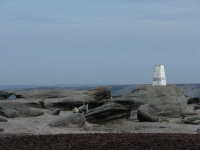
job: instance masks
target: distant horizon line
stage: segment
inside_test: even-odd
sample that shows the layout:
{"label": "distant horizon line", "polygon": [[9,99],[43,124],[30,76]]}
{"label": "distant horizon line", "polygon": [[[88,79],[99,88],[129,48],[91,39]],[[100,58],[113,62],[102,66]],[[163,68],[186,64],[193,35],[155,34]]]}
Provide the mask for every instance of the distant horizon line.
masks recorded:
{"label": "distant horizon line", "polygon": [[[19,85],[21,84],[11,85],[0,85],[0,87],[16,86],[38,86],[42,87],[40,86],[46,86],[44,87],[49,86],[92,86],[101,85],[105,85],[109,86],[110,85],[110,86],[119,85],[152,85],[149,83],[150,84],[144,83],[136,84],[100,84],[96,83],[98,84],[54,84],[48,85],[42,84],[44,85],[40,85],[34,84],[36,85],[32,84],[23,84]],[[166,85],[173,84],[180,85],[187,84],[191,85],[196,84],[200,84],[200,83],[169,83]]]}

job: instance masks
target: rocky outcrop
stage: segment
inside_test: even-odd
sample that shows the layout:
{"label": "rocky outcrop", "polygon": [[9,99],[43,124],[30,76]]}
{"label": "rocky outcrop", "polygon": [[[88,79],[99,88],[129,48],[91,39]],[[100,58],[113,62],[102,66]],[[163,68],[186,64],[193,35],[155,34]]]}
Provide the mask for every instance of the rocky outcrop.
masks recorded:
{"label": "rocky outcrop", "polygon": [[25,98],[34,99],[41,98],[39,99],[54,98],[59,98],[66,97],[69,93],[69,91],[68,90],[60,89],[35,89],[31,90],[31,89],[29,90],[21,91],[17,92],[17,95],[20,95],[24,97]]}
{"label": "rocky outcrop", "polygon": [[25,98],[21,95],[20,95],[13,93],[4,91],[0,91],[0,100],[7,100],[5,99],[11,100],[19,98]]}
{"label": "rocky outcrop", "polygon": [[0,122],[8,122],[8,120],[4,119],[6,118],[0,117]]}
{"label": "rocky outcrop", "polygon": [[9,93],[4,91],[0,91],[0,100],[4,100],[8,98],[9,98],[10,95],[12,95],[12,93]]}
{"label": "rocky outcrop", "polygon": [[[182,91],[176,86],[172,85],[167,85],[169,86],[145,86],[133,91],[130,95],[124,96],[122,97],[109,99],[106,104],[89,111],[87,115],[86,113],[86,118],[88,122],[101,124],[104,123],[121,118],[128,118],[126,117],[131,115],[129,114],[135,112],[134,110],[137,110],[141,105],[148,104],[153,108],[151,109],[148,107],[144,113],[143,118],[144,118],[145,113],[151,113],[152,113],[152,117],[150,120],[150,114],[149,115],[149,117],[145,118],[146,120],[151,121],[158,121],[157,115],[163,117],[178,117],[185,112],[187,104],[187,99]],[[139,117],[141,114],[142,113],[139,113]],[[139,118],[142,120],[140,121],[144,121],[140,118],[142,118],[142,117]],[[139,112],[141,112],[140,109]]]}
{"label": "rocky outcrop", "polygon": [[197,125],[200,124],[200,116],[196,115],[196,116],[185,117],[183,120],[184,123],[187,124],[193,124]]}
{"label": "rocky outcrop", "polygon": [[88,122],[100,124],[106,123],[111,121],[114,120],[122,118],[128,118],[130,117],[130,113],[134,105],[134,102],[129,99],[122,99],[118,100],[114,101],[116,102],[110,101],[103,105],[92,110],[88,112],[85,116]]}
{"label": "rocky outcrop", "polygon": [[150,104],[144,104],[146,105],[142,105],[138,108],[137,113],[137,117],[140,122],[158,122],[159,118],[155,110],[150,106],[148,105]]}
{"label": "rocky outcrop", "polygon": [[[134,105],[134,109],[137,110],[141,105],[145,104],[149,104],[156,112],[158,116],[171,117],[180,117],[180,115],[184,113],[186,109],[188,99],[186,98],[184,94],[177,86],[173,85],[168,85],[166,86],[147,86],[141,87],[135,90],[129,95],[122,97],[124,98],[128,98],[135,102]],[[115,99],[111,99],[114,101],[115,101]]]}
{"label": "rocky outcrop", "polygon": [[40,103],[42,108],[48,108],[46,109],[53,108],[58,108],[61,110],[71,110],[71,106],[78,107],[84,104],[84,102],[89,102],[89,109],[92,109],[100,106],[106,103],[111,96],[110,90],[108,88],[104,87],[97,87],[99,88],[95,88],[89,91],[70,91],[72,90],[65,91],[65,97],[60,99],[56,99],[50,100],[51,99],[40,101]]}
{"label": "rocky outcrop", "polygon": [[111,98],[111,94],[110,90],[106,87],[98,87],[96,88],[95,88],[91,90],[90,91],[89,95],[96,101],[99,101],[105,99],[110,99]]}
{"label": "rocky outcrop", "polygon": [[192,122],[192,124],[197,125],[199,125],[200,124],[200,120],[196,120]]}
{"label": "rocky outcrop", "polygon": [[15,102],[1,102],[0,105],[0,115],[4,116],[8,118],[20,117],[24,117],[39,116],[44,114],[45,113],[37,110],[33,110],[19,103]]}
{"label": "rocky outcrop", "polygon": [[78,100],[83,99],[85,99],[83,100],[90,98],[88,99],[95,100],[109,99],[111,98],[111,94],[110,90],[106,87],[99,87],[92,89],[88,91],[82,91],[84,90],[79,91],[75,90],[71,90],[59,88],[49,89],[38,89],[23,91],[19,91],[15,94],[18,95],[20,95],[24,97],[25,98],[32,98],[36,99],[38,98],[42,99],[53,98],[64,98],[69,97],[67,98],[72,99],[74,98]]}
{"label": "rocky outcrop", "polygon": [[21,116],[20,115],[16,110],[6,109],[2,109],[1,107],[0,111],[0,115],[4,116],[8,118],[13,118]]}
{"label": "rocky outcrop", "polygon": [[85,116],[83,114],[77,113],[75,113],[69,116],[57,119],[49,123],[48,125],[52,127],[79,127],[84,125],[86,121]]}
{"label": "rocky outcrop", "polygon": [[200,98],[196,97],[192,98],[189,98],[188,101],[187,105],[188,104],[199,104],[200,100]]}
{"label": "rocky outcrop", "polygon": [[195,111],[191,110],[186,110],[183,114],[183,115],[190,116],[198,115],[199,114]]}
{"label": "rocky outcrop", "polygon": [[4,132],[4,129],[2,128],[0,128],[0,132]]}
{"label": "rocky outcrop", "polygon": [[194,106],[194,110],[196,110],[200,109],[200,106]]}
{"label": "rocky outcrop", "polygon": [[59,109],[55,109],[53,110],[52,110],[48,112],[47,113],[51,115],[59,115],[60,114],[60,110]]}
{"label": "rocky outcrop", "polygon": [[39,101],[34,101],[28,100],[30,101],[23,101],[22,104],[28,107],[39,108],[43,108],[40,103]]}
{"label": "rocky outcrop", "polygon": [[39,103],[44,105],[40,105],[43,107],[41,108],[52,109],[58,109],[66,111],[67,110],[71,110],[72,105],[73,106],[78,107],[84,104],[84,101],[80,100],[70,99],[66,98],[68,99],[55,100],[49,101],[51,100],[45,100]]}

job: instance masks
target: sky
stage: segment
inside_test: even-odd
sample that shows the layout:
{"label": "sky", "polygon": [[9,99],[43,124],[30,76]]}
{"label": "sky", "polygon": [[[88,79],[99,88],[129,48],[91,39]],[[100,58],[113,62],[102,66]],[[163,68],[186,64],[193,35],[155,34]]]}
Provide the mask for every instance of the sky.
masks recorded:
{"label": "sky", "polygon": [[0,0],[0,85],[35,85],[84,84],[152,84],[154,65],[165,65],[167,84],[200,83],[200,0],[89,0],[36,0],[32,1],[22,0]]}

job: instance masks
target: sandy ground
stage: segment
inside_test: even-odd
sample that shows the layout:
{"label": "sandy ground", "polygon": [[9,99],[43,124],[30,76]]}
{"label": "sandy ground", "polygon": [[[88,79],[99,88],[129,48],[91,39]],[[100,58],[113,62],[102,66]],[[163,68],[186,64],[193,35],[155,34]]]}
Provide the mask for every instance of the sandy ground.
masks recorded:
{"label": "sandy ground", "polygon": [[[70,115],[73,112],[69,111],[61,111],[60,115],[58,116],[48,115],[50,114],[46,113],[49,110],[42,109],[38,109],[44,111],[45,113],[44,115],[38,117],[20,118],[7,118],[8,122],[1,122],[0,124],[0,128],[4,128],[4,132],[0,132],[0,134],[37,134],[35,135],[44,134],[66,134],[73,133],[71,134],[84,133],[180,133],[197,134],[197,130],[200,126],[198,125],[191,125],[182,123],[181,118],[174,118],[166,119],[166,121],[162,122],[153,123],[149,122],[139,122],[136,117],[137,116],[132,116],[131,118],[127,119],[123,119],[111,122],[103,125],[91,124],[86,122],[85,126],[81,128],[77,128],[55,127],[50,127],[49,128],[48,123],[58,118]],[[194,112],[200,114],[200,110],[196,111],[193,110],[194,105],[189,105],[186,110],[193,113]],[[37,108],[32,108],[35,109]]]}

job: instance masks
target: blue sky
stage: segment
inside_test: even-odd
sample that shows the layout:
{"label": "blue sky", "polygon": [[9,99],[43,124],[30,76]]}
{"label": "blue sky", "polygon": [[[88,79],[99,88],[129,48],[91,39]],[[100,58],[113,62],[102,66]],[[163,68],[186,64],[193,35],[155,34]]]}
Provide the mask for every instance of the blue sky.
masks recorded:
{"label": "blue sky", "polygon": [[22,0],[0,0],[0,81],[0,85],[44,85],[67,84],[151,84],[153,75],[154,65],[165,64],[167,83],[200,83],[200,2],[196,0],[128,0],[124,1],[120,0],[57,0],[36,0],[32,1]]}

